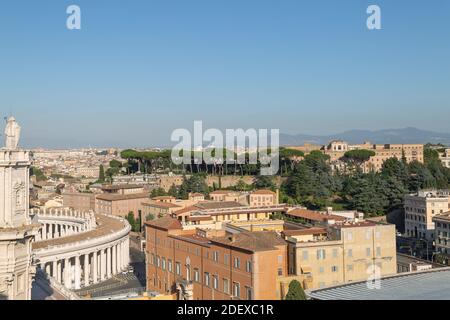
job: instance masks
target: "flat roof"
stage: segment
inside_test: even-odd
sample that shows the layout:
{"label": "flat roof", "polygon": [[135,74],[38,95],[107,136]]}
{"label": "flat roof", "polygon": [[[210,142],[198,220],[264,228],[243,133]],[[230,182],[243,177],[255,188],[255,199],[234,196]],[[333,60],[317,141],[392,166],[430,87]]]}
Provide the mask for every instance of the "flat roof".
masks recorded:
{"label": "flat roof", "polygon": [[366,281],[345,284],[327,288],[307,291],[307,295],[313,299],[322,300],[450,300],[450,267],[440,268],[419,272],[407,273],[403,273],[392,276],[385,277],[380,280],[380,285],[379,289],[373,288],[368,288]]}

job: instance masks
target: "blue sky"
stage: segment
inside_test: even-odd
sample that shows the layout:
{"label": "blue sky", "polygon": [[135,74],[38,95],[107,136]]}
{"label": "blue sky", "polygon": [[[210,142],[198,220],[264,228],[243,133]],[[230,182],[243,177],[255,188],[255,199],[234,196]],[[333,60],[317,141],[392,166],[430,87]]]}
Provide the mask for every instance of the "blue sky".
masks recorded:
{"label": "blue sky", "polygon": [[[124,146],[150,146],[166,144],[175,128],[193,128],[193,120],[203,120],[205,128],[277,128],[286,133],[328,134],[353,129],[380,129],[412,126],[450,133],[450,0],[417,1],[345,0],[132,0],[128,1],[100,0],[42,0],[38,1],[2,0],[0,4],[0,104],[3,115],[13,113],[24,128],[22,145],[29,147]],[[366,9],[369,4],[378,4],[382,11],[382,30],[370,31],[366,28]],[[79,5],[82,13],[82,30],[71,31],[66,28],[66,8],[73,3]]]}

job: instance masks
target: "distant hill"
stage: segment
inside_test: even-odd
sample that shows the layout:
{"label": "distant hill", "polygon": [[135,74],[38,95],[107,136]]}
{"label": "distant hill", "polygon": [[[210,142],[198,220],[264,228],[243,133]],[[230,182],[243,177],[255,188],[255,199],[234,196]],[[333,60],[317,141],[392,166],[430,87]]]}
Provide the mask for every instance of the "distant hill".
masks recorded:
{"label": "distant hill", "polygon": [[332,135],[310,135],[300,134],[296,135],[280,134],[280,145],[287,146],[295,146],[307,143],[323,145],[334,139],[341,139],[349,143],[354,144],[362,143],[366,141],[377,144],[407,144],[420,143],[424,144],[428,143],[450,145],[450,133],[438,133],[436,132],[423,130],[411,127],[400,129],[388,129],[372,131],[366,130],[351,130]]}

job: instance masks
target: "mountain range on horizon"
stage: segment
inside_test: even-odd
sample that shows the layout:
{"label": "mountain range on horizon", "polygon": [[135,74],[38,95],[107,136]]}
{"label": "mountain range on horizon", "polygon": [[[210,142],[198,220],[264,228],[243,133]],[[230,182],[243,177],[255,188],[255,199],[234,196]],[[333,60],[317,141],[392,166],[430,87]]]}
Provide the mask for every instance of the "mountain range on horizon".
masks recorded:
{"label": "mountain range on horizon", "polygon": [[303,145],[306,143],[324,145],[333,140],[340,139],[352,144],[359,144],[367,141],[376,144],[424,144],[428,143],[450,145],[450,133],[440,133],[427,130],[423,130],[413,127],[408,127],[399,129],[365,130],[354,129],[331,135],[319,135],[297,134],[293,135],[289,134],[280,133],[280,146],[298,146]]}
{"label": "mountain range on horizon", "polygon": [[[417,143],[424,144],[428,143],[450,145],[450,133],[440,133],[432,131],[419,129],[412,127],[399,129],[365,130],[354,129],[335,134],[325,135],[297,134],[292,134],[280,133],[280,146],[299,146],[307,143],[321,145],[326,145],[332,140],[340,139],[352,144],[359,144],[366,141],[377,144],[412,144]],[[26,148],[65,149],[71,149],[91,147],[96,148],[107,148],[111,147],[118,148],[140,148],[144,149],[149,148],[170,148],[176,144],[168,142],[161,144],[156,144],[152,145],[143,141],[118,141],[110,138],[104,139],[95,137],[89,142],[80,141],[75,137],[71,140],[64,139],[61,137],[53,137],[49,140],[42,141],[42,137],[38,137],[25,135],[22,146]]]}

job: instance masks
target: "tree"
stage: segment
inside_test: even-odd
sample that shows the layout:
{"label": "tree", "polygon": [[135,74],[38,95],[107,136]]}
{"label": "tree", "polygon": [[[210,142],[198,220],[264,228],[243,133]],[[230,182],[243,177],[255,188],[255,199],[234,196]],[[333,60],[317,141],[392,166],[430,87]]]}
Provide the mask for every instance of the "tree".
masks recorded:
{"label": "tree", "polygon": [[375,152],[371,150],[359,149],[356,150],[352,150],[345,152],[343,160],[359,167],[365,162],[369,160],[371,156],[375,156]]}
{"label": "tree", "polygon": [[289,285],[289,289],[287,294],[286,295],[285,300],[307,300],[306,297],[306,295],[299,281],[295,280],[292,280]]}
{"label": "tree", "polygon": [[255,177],[255,180],[253,184],[256,189],[269,189],[273,190],[275,189],[275,185],[271,177],[269,176],[268,176],[259,175]]}
{"label": "tree", "polygon": [[134,216],[134,213],[130,211],[126,217],[126,219],[130,225],[133,231],[135,231],[136,225],[136,220]]}
{"label": "tree", "polygon": [[176,184],[172,184],[172,185],[169,190],[168,192],[168,196],[169,195],[176,198],[178,197],[178,188],[174,185]]}
{"label": "tree", "polygon": [[156,188],[151,191],[150,198],[158,197],[159,196],[166,196],[167,194],[163,188]]}
{"label": "tree", "polygon": [[146,215],[145,219],[146,221],[150,221],[155,219],[155,216],[152,214],[150,213]]}
{"label": "tree", "polygon": [[105,173],[103,165],[101,164],[99,168],[99,177],[98,181],[101,183],[105,182]]}

